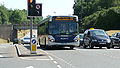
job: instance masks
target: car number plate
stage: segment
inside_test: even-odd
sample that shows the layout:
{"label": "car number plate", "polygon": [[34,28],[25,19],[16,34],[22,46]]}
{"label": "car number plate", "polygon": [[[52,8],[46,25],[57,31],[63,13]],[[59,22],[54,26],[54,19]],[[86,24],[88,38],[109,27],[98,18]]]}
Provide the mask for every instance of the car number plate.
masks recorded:
{"label": "car number plate", "polygon": [[101,44],[107,44],[105,43],[98,43]]}

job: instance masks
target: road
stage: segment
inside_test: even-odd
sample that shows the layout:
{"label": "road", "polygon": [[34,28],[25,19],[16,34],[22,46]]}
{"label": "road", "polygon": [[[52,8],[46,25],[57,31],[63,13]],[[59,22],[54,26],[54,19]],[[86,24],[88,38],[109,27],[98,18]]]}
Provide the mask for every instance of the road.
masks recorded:
{"label": "road", "polygon": [[62,68],[119,68],[120,66],[119,67],[120,61],[119,61],[120,59],[120,50],[118,49],[105,49],[107,48],[99,49],[98,48],[92,49],[87,49],[75,48],[75,50],[70,50],[66,48],[66,49],[59,50],[55,49],[51,50],[46,50],[54,59],[55,60],[60,64]]}
{"label": "road", "polygon": [[44,53],[45,51],[47,55],[48,53],[48,58],[44,59],[40,59],[41,56],[23,57],[18,57],[16,51],[15,46],[13,45],[4,45],[6,44],[2,45],[1,43],[0,48],[0,68],[120,68],[120,60],[119,62],[120,58],[120,49],[107,49],[105,48],[101,49],[97,48],[93,49],[83,49],[78,47],[72,50],[71,50],[68,48],[53,48],[48,50],[44,50],[43,48]]}

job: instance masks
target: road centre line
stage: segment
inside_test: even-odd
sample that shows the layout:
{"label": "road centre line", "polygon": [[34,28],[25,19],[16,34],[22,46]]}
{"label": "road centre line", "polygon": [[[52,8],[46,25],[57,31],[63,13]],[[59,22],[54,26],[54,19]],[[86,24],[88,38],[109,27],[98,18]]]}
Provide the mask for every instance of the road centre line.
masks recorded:
{"label": "road centre line", "polygon": [[69,63],[63,59],[56,56],[52,54],[50,54],[50,55],[55,57],[67,64],[74,68],[79,68],[75,66],[70,63]]}
{"label": "road centre line", "polygon": [[42,51],[46,53],[52,62],[57,65],[57,68],[62,68],[58,63],[58,62],[53,59],[51,55],[50,57],[50,54],[47,52],[43,50]]}

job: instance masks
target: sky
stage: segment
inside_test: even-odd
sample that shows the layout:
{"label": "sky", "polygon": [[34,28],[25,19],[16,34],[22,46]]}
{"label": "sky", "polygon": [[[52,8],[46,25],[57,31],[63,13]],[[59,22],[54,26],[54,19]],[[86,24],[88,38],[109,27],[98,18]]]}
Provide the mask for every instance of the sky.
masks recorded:
{"label": "sky", "polygon": [[[36,0],[36,3],[42,3],[43,7],[42,6],[43,10],[42,13],[43,11],[42,16],[45,17],[49,15],[72,15],[73,13],[73,8],[74,0]],[[6,8],[7,7],[9,9],[22,9],[20,10],[25,9],[27,9],[27,0],[0,0],[0,4],[4,4]]]}

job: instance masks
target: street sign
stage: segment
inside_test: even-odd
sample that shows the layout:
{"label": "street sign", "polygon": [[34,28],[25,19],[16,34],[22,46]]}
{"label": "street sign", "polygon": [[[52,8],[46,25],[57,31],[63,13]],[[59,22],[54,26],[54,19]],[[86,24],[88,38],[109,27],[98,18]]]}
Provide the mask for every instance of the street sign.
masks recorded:
{"label": "street sign", "polygon": [[36,38],[32,38],[31,41],[31,54],[36,54],[37,52],[36,53],[37,47],[37,40],[36,42],[37,39]]}
{"label": "street sign", "polygon": [[32,50],[31,48],[32,52],[32,53],[36,53],[37,48],[36,50],[36,44],[32,44]]}
{"label": "street sign", "polygon": [[32,41],[32,44],[36,44],[36,40],[34,38]]}

